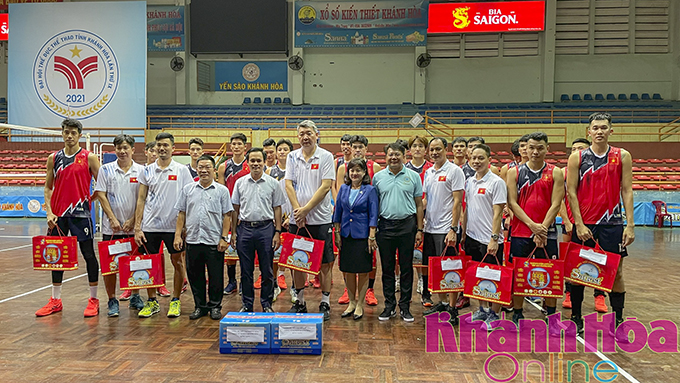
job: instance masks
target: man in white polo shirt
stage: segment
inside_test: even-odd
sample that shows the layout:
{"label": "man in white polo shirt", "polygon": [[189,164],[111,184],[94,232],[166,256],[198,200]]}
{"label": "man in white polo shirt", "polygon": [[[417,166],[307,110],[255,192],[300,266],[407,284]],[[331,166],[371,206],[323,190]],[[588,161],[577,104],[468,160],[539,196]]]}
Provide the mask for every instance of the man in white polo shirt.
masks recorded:
{"label": "man in white polo shirt", "polygon": [[[465,175],[459,167],[446,159],[447,139],[435,137],[429,141],[429,153],[434,165],[425,172],[423,188],[426,203],[423,245],[423,265],[428,265],[428,258],[440,256],[447,247],[446,255],[456,255],[456,233],[460,218],[463,190],[465,182]],[[451,316],[450,322],[455,326],[458,322],[458,311],[454,308],[458,293],[450,293],[446,302],[446,294],[439,294],[439,302],[422,314],[427,315],[437,312],[448,311]],[[423,273],[423,285],[422,300],[424,304],[428,301],[432,305],[431,296],[427,282],[427,268]]]}
{"label": "man in white polo shirt", "polygon": [[[466,210],[465,217],[463,221],[463,229],[465,237],[464,248],[467,255],[471,256],[473,261],[481,262],[484,258],[485,263],[497,264],[503,260],[503,234],[501,228],[502,213],[507,199],[507,188],[505,182],[489,169],[490,149],[486,144],[477,144],[470,153],[470,166],[476,171],[476,175],[467,179],[465,188]],[[489,308],[483,307],[481,300],[479,310],[473,314],[472,320],[485,320],[488,331],[492,330],[491,323],[499,319],[497,314],[500,308],[500,304],[492,303]]]}
{"label": "man in white polo shirt", "polygon": [[[229,191],[225,186],[215,182],[215,163],[213,157],[203,155],[196,160],[196,170],[200,181],[185,185],[175,205],[175,209],[179,212],[174,237],[173,247],[180,252],[183,245],[182,231],[186,228],[186,259],[187,275],[194,299],[195,311],[189,316],[189,320],[195,320],[210,313],[211,320],[221,320],[222,292],[224,281],[224,263],[223,254],[228,246],[227,238],[231,225],[230,219],[233,208]],[[208,275],[208,299],[206,299],[206,268]]]}
{"label": "man in white polo shirt", "polygon": [[[144,166],[136,163],[132,159],[135,141],[133,137],[126,134],[120,134],[114,138],[113,142],[116,152],[117,160],[103,165],[100,169],[95,191],[106,217],[102,222],[103,241],[107,241],[132,237],[134,235],[135,211],[139,186],[138,178],[144,170]],[[115,317],[119,315],[119,303],[115,297],[116,287],[116,273],[103,276],[107,293],[109,297],[108,306],[108,317]],[[139,295],[135,289],[130,300],[129,306],[138,310],[142,309],[144,305]]]}
{"label": "man in white polo shirt", "polygon": [[240,178],[235,183],[232,201],[237,217],[232,224],[232,244],[237,250],[241,267],[242,303],[241,312],[253,312],[254,294],[253,277],[255,257],[257,252],[262,280],[260,298],[263,312],[273,312],[272,305],[274,294],[274,279],[273,268],[274,252],[280,245],[280,238],[282,217],[281,206],[287,202],[278,180],[264,173],[265,161],[265,154],[262,148],[251,148],[246,155],[246,160],[250,168],[250,174]]}
{"label": "man in white polo shirt", "polygon": [[[308,237],[308,230],[312,238],[324,241],[325,245],[323,253],[320,275],[322,298],[318,311],[324,315],[324,320],[330,319],[330,306],[331,272],[334,259],[332,233],[332,207],[330,190],[335,177],[335,171],[333,157],[331,153],[317,145],[319,132],[314,122],[310,120],[304,120],[297,126],[297,134],[301,148],[288,154],[285,179],[286,183],[286,191],[293,209],[293,213],[289,226],[289,232]],[[306,313],[307,309],[303,294],[306,281],[305,273],[295,271],[294,276],[294,286],[298,298],[289,312]],[[307,227],[298,233],[298,228]]]}
{"label": "man in white polo shirt", "polygon": [[[174,235],[178,214],[174,206],[180,195],[182,188],[193,181],[188,168],[172,159],[172,154],[175,148],[173,134],[163,132],[156,135],[156,147],[158,158],[154,163],[147,166],[141,174],[139,178],[140,187],[137,201],[135,227],[135,241],[142,250],[148,250],[151,254],[158,253],[161,249],[161,242],[163,242],[171,256],[171,260],[174,268],[173,295],[167,317],[178,317],[181,311],[179,299],[185,274],[183,258],[183,250],[177,250],[173,247]],[[139,314],[139,317],[149,317],[159,312],[160,307],[156,299],[156,288],[148,289],[149,299]]]}

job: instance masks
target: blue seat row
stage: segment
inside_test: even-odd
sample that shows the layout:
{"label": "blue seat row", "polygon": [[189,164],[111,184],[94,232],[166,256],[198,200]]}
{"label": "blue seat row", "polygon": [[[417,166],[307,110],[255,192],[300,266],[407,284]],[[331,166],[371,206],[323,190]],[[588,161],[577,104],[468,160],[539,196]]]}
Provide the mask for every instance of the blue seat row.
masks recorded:
{"label": "blue seat row", "polygon": [[560,102],[577,101],[640,101],[640,100],[647,101],[662,101],[663,99],[659,93],[653,93],[651,97],[650,97],[649,93],[642,93],[640,96],[636,93],[632,93],[628,96],[627,94],[621,93],[617,95],[610,93],[605,95],[596,93],[594,99],[592,94],[584,94],[582,98],[580,94],[572,94],[571,97],[567,94],[562,94],[560,98]]}

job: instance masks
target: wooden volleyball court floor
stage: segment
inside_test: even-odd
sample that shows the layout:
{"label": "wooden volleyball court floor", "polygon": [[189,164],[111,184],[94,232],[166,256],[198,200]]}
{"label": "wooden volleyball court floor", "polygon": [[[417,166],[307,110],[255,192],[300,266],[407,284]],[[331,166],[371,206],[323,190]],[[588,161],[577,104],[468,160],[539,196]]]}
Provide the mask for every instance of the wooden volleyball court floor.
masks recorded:
{"label": "wooden volleyball court floor", "polygon": [[[677,353],[656,354],[647,347],[634,354],[621,352],[602,354],[584,352],[581,343],[577,354],[513,353],[511,358],[490,353],[464,353],[426,353],[425,321],[419,295],[413,294],[412,313],[416,319],[414,323],[405,323],[398,317],[382,323],[377,318],[383,307],[380,270],[375,291],[380,305],[365,308],[364,318],[358,321],[339,317],[344,308],[336,303],[344,288],[341,274],[336,265],[331,297],[332,319],[324,324],[323,352],[321,356],[293,355],[230,355],[218,353],[218,322],[206,317],[193,321],[188,318],[194,307],[190,292],[182,295],[182,317],[170,319],[166,315],[170,298],[160,298],[161,313],[143,320],[122,301],[120,317],[106,317],[106,294],[100,277],[100,316],[84,319],[83,313],[89,293],[84,265],[78,271],[66,272],[62,293],[64,312],[37,319],[33,313],[46,303],[51,293],[49,272],[31,270],[31,237],[46,232],[45,219],[0,219],[0,382],[112,382],[119,381],[162,382],[486,382],[500,381],[521,382],[601,382],[614,377],[614,382],[680,382],[680,360]],[[665,319],[680,323],[680,229],[637,227],[635,243],[629,248],[630,256],[626,261],[626,317],[633,317],[648,326],[651,321]],[[593,367],[604,359],[610,360],[618,366],[619,374],[593,374]],[[322,294],[318,289],[307,288],[305,295],[311,312],[315,312]],[[240,296],[223,297],[223,314],[240,309]],[[291,305],[289,291],[284,291],[274,305],[275,311],[286,311]],[[583,315],[593,312],[592,290],[586,288]],[[525,317],[542,318],[540,311],[525,303]],[[567,374],[567,362],[582,362],[571,367],[572,375]],[[570,313],[558,304],[558,310],[568,317]],[[172,278],[171,265],[168,261],[166,275]],[[545,374],[542,378],[538,362],[543,363]],[[601,364],[599,370],[611,369],[611,365]],[[466,307],[460,315],[472,310]]]}

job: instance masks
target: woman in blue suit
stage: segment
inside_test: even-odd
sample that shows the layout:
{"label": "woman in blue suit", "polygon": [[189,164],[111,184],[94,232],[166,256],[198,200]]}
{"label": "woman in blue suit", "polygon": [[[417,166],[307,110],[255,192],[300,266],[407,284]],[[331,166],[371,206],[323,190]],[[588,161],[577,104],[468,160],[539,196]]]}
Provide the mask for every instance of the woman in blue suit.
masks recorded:
{"label": "woman in blue suit", "polygon": [[[345,317],[353,315],[354,320],[362,319],[363,315],[363,298],[366,294],[369,273],[372,269],[372,252],[378,249],[375,238],[379,209],[379,204],[377,192],[371,184],[365,159],[355,158],[348,163],[344,183],[340,188],[338,192],[333,220],[336,232],[335,242],[340,252],[339,268],[343,273],[350,301],[349,306],[340,316]],[[357,299],[357,291],[361,299]]]}

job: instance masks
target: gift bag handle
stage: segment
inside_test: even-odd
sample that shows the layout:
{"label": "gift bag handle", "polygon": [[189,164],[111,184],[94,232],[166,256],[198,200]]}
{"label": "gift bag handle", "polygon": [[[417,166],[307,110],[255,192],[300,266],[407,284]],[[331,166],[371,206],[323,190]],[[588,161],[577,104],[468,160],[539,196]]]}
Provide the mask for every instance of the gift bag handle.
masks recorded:
{"label": "gift bag handle", "polygon": [[[440,257],[442,257],[446,255],[446,252],[448,248],[453,248],[455,249],[453,250],[457,250],[455,246],[456,245],[449,245],[447,244],[442,251],[442,254],[441,252]],[[459,253],[460,252],[456,251],[456,255],[459,254]]]}
{"label": "gift bag handle", "polygon": [[[306,226],[303,227],[309,236],[310,239],[314,239],[311,235],[311,234]],[[296,236],[297,234],[298,236],[301,229],[298,225],[298,227],[296,232]]]}
{"label": "gift bag handle", "polygon": [[[59,235],[59,237],[63,237],[66,236],[63,232],[59,226],[60,225],[55,225],[56,230],[57,228],[57,232]],[[50,235],[49,230],[47,234],[48,235]]]}
{"label": "gift bag handle", "polygon": [[[493,256],[496,258],[496,262],[497,260],[499,266],[502,266],[497,254],[493,254]],[[482,259],[480,263],[484,263],[484,261],[487,255],[491,254],[487,252]]]}

